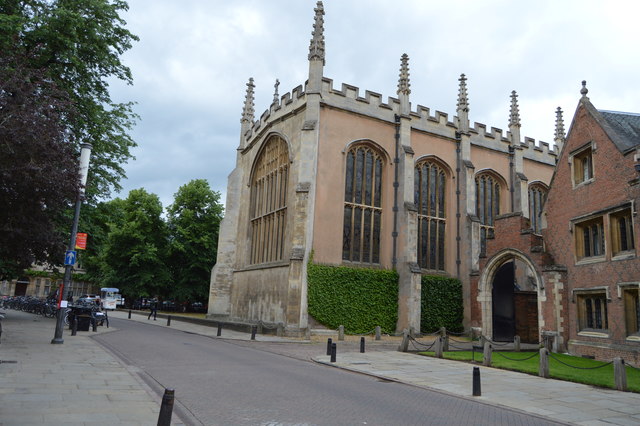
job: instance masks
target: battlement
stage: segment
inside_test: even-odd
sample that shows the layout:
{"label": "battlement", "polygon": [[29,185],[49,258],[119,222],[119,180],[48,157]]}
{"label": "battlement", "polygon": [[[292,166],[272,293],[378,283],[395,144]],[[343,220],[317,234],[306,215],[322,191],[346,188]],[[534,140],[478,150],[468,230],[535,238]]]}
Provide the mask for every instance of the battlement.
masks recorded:
{"label": "battlement", "polygon": [[[358,86],[342,83],[339,89],[334,87],[334,83],[332,79],[324,77],[322,81],[321,93],[322,97],[321,101],[323,105],[348,111],[384,121],[395,123],[395,115],[400,114],[400,102],[399,98],[388,96],[385,102],[382,94],[365,89],[363,97]],[[459,118],[454,115],[450,121],[449,114],[437,110],[432,114],[430,108],[418,104],[414,110],[410,109],[411,127],[417,130],[442,136],[453,140],[459,127]],[[252,126],[245,136],[248,141],[255,135],[269,122],[277,119],[299,108],[306,102],[305,91],[302,86],[298,86],[289,93],[282,95],[278,103],[273,103]],[[489,127],[482,123],[475,122],[469,129],[471,144],[485,147],[503,152],[508,152],[511,138],[510,132],[497,127]],[[524,150],[523,154],[525,158],[554,165],[558,154],[557,147],[541,141],[537,143],[533,138],[525,137],[517,148]]]}
{"label": "battlement", "polygon": [[[400,112],[400,102],[398,98],[388,97],[387,103],[383,102],[383,95],[366,90],[361,97],[359,87],[343,83],[339,89],[334,88],[333,79],[323,78],[322,92],[323,96],[323,102],[327,105],[388,121],[394,121],[394,116]],[[451,121],[448,114],[437,110],[432,114],[430,108],[418,104],[410,113],[413,128],[451,138],[455,138],[455,133],[458,128],[459,119],[455,115]],[[486,124],[474,122],[470,131],[472,144],[483,146],[505,152],[509,150],[511,134],[497,127],[490,127],[488,131]],[[525,150],[524,157],[550,164],[554,164],[558,153],[555,147],[541,141],[537,145],[535,140],[526,136],[518,148]]]}
{"label": "battlement", "polygon": [[283,94],[280,98],[279,102],[273,102],[261,115],[259,119],[253,122],[251,127],[244,135],[246,141],[251,140],[268,123],[281,118],[295,110],[305,103],[305,92],[302,85],[299,85],[290,92]]}

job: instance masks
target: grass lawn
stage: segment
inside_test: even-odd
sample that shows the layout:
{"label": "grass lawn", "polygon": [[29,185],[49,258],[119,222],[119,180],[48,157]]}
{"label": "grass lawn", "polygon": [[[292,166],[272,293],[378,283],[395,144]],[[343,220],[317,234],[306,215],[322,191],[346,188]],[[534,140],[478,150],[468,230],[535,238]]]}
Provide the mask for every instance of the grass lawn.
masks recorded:
{"label": "grass lawn", "polygon": [[[605,362],[562,354],[552,353],[549,358],[549,370],[551,378],[615,389],[613,364],[605,365]],[[502,352],[494,351],[492,355],[492,367],[521,372],[538,376],[539,360],[538,352]],[[634,368],[626,366],[628,391],[640,393],[640,371]],[[443,358],[466,362],[472,362],[472,351],[451,351],[443,353]],[[476,352],[474,358],[476,362],[481,363],[483,355],[481,352]],[[420,352],[420,355],[435,356],[435,352]]]}

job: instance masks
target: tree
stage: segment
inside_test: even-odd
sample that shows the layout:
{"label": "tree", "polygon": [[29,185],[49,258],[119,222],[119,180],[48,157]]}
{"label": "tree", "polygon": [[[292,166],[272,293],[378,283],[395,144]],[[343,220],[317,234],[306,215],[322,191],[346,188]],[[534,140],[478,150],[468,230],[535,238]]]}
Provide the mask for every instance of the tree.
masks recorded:
{"label": "tree", "polygon": [[62,114],[61,119],[65,129],[77,143],[90,143],[93,147],[88,195],[108,196],[112,187],[120,190],[119,181],[125,175],[121,165],[131,158],[130,149],[136,145],[127,133],[136,119],[131,103],[112,103],[108,89],[108,79],[116,78],[131,84],[132,80],[130,69],[121,63],[120,57],[138,38],[127,30],[119,13],[128,10],[127,2],[120,0],[4,0],[0,5],[0,49],[10,55],[27,58],[27,67],[33,70],[41,70],[45,76],[67,94],[76,111],[72,114]]}
{"label": "tree", "polygon": [[78,260],[81,266],[86,272],[86,279],[93,282],[102,282],[104,279],[104,272],[109,270],[103,262],[103,252],[111,232],[123,227],[125,223],[125,200],[118,198],[109,201],[101,202],[94,206],[90,204],[83,209],[83,213],[80,218],[80,229],[88,234],[86,250],[79,253]]}
{"label": "tree", "polygon": [[153,296],[157,294],[164,295],[170,278],[166,262],[168,238],[166,225],[161,216],[163,208],[157,195],[148,193],[143,189],[131,190],[123,205],[124,215],[122,223],[110,231],[102,253],[102,261],[103,269],[102,273],[104,286],[119,288],[128,299]]}
{"label": "tree", "polygon": [[173,204],[167,208],[167,218],[170,236],[170,261],[173,283],[171,297],[180,300],[203,301],[208,299],[210,275],[211,269],[215,264],[220,221],[223,215],[223,207],[220,202],[220,193],[211,190],[206,180],[198,179],[181,186],[175,195]]}
{"label": "tree", "polygon": [[125,175],[121,165],[132,157],[129,150],[135,145],[128,133],[136,117],[129,103],[113,103],[110,98],[107,80],[114,77],[131,84],[131,72],[118,58],[138,39],[126,29],[118,13],[128,9],[127,3],[120,0],[5,0],[0,3],[0,180],[0,275],[13,276],[33,262],[51,262],[58,265],[63,258],[61,253],[67,242],[72,207],[78,187],[77,161],[80,143],[89,143],[93,145],[88,194],[89,199],[108,196],[112,187],[119,189],[119,180]]}
{"label": "tree", "polygon": [[8,51],[0,49],[0,242],[0,277],[14,277],[37,260],[45,263],[50,258],[61,260],[65,244],[65,237],[59,226],[67,218],[65,214],[75,200],[79,185],[77,149],[73,143],[73,135],[66,134],[62,121],[63,116],[74,114],[68,95],[47,78],[44,70],[35,70],[24,65],[28,58],[10,55]]}

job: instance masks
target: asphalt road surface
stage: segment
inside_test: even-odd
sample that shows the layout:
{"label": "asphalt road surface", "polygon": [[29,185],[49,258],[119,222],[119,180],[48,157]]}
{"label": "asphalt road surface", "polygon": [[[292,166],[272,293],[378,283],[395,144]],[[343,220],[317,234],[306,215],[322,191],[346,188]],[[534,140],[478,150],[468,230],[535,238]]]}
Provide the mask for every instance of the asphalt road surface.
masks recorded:
{"label": "asphalt road surface", "polygon": [[[495,406],[398,383],[386,381],[314,363],[308,360],[305,354],[309,347],[299,348],[297,343],[274,345],[261,342],[240,342],[182,332],[168,327],[158,327],[131,321],[112,319],[112,324],[120,330],[94,336],[96,340],[115,354],[135,371],[161,395],[164,388],[175,388],[174,420],[181,420],[190,425],[255,425],[276,426],[309,425],[545,425],[559,424],[548,420]],[[283,345],[292,345],[288,351]]]}

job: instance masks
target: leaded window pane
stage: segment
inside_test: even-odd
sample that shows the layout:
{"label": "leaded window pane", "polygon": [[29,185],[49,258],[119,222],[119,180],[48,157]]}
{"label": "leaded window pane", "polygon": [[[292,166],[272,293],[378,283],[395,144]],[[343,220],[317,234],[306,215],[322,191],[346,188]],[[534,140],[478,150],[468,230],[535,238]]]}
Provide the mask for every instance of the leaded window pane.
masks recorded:
{"label": "leaded window pane", "polygon": [[375,150],[363,145],[358,145],[348,151],[346,158],[345,193],[345,206],[343,238],[343,260],[368,263],[379,263],[381,214],[382,172],[383,163],[381,157]]}
{"label": "leaded window pane", "polygon": [[445,237],[444,233],[445,215],[445,198],[446,176],[441,166],[435,162],[427,160],[418,164],[415,170],[414,192],[418,211],[417,230],[417,260],[421,268],[436,270],[444,270]]}

